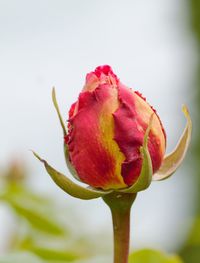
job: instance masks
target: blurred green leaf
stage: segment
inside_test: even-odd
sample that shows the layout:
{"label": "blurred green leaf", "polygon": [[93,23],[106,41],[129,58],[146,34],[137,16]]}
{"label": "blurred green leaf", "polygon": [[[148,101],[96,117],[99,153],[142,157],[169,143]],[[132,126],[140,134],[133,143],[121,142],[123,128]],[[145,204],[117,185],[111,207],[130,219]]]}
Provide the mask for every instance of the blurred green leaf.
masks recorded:
{"label": "blurred green leaf", "polygon": [[[55,216],[56,214],[54,210],[50,207],[51,203],[47,201],[47,199],[38,196],[32,193],[27,191],[25,188],[16,186],[7,188],[2,196],[3,201],[8,203],[19,216],[24,218],[35,228],[41,231],[46,232],[49,234],[57,235],[61,235],[65,233],[65,230]],[[53,203],[52,206],[53,208]]]}
{"label": "blurred green leaf", "polygon": [[111,262],[112,260],[111,258],[105,257],[96,257],[88,259],[81,259],[73,261],[68,259],[62,260],[52,258],[51,260],[50,258],[45,260],[44,260],[36,256],[31,253],[27,252],[14,252],[16,253],[12,253],[2,256],[0,256],[0,263],[65,263],[63,262],[68,263],[72,262],[75,263],[94,263]]}
{"label": "blurred green leaf", "polygon": [[71,251],[57,250],[53,248],[46,248],[38,247],[34,247],[30,249],[31,251],[32,252],[39,257],[45,260],[55,260],[61,262],[70,262],[74,261],[78,259],[80,259],[81,256],[76,253],[75,251]]}
{"label": "blurred green leaf", "polygon": [[196,78],[196,82],[192,81],[192,85],[189,92],[196,95],[192,97],[193,101],[193,105],[192,103],[194,113],[196,113],[194,116],[196,133],[193,141],[192,161],[195,161],[190,164],[191,170],[190,174],[191,180],[195,179],[195,183],[196,189],[193,189],[193,192],[197,190],[196,207],[196,215],[197,219],[194,220],[194,223],[183,247],[181,248],[179,253],[183,259],[185,263],[200,263],[200,201],[199,203],[200,197],[200,190],[199,192],[200,184],[200,133],[198,132],[200,127],[199,117],[200,107],[200,47],[200,0],[187,0],[189,10],[188,14],[190,14],[190,20],[191,28],[194,34],[194,38],[196,46],[195,48],[196,56],[197,66],[195,70]]}
{"label": "blurred green leaf", "polygon": [[200,259],[200,245],[198,246],[192,245],[190,245],[186,247],[180,252],[180,256],[184,259],[184,263],[199,263]]}
{"label": "blurred green leaf", "polygon": [[44,231],[49,233],[50,234],[54,234],[58,235],[63,233],[63,231],[61,227],[57,225],[54,221],[49,218],[41,211],[39,211],[39,209],[27,205],[24,201],[15,199],[9,198],[10,204],[17,214],[18,214],[28,220],[28,221],[32,226],[37,228],[41,231]]}
{"label": "blurred green leaf", "polygon": [[188,238],[187,245],[198,246],[200,247],[200,217],[197,217],[194,221],[194,223],[191,230]]}
{"label": "blurred green leaf", "polygon": [[168,256],[165,254],[159,251],[152,250],[148,249],[143,249],[145,250],[142,250],[135,252],[131,254],[129,259],[129,263],[183,263],[179,257],[175,256]]}
{"label": "blurred green leaf", "polygon": [[200,257],[200,217],[197,217],[194,221],[191,231],[190,231],[188,239],[185,245],[181,250],[179,253],[184,260],[185,263],[199,263]]}
{"label": "blurred green leaf", "polygon": [[[107,263],[112,262],[112,258],[108,257],[104,257],[103,255],[103,257],[97,256],[98,257],[93,257],[89,259],[83,260],[83,259],[73,262],[76,263]],[[58,263],[60,262],[55,262]]]}
{"label": "blurred green leaf", "polygon": [[37,257],[30,253],[11,253],[11,254],[3,256],[0,256],[0,263],[43,263],[45,262],[41,260]]}

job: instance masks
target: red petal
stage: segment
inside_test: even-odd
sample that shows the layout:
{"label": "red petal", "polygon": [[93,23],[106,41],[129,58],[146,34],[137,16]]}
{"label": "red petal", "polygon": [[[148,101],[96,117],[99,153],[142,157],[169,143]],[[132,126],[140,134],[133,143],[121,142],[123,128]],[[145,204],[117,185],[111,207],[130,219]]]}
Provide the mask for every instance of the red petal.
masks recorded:
{"label": "red petal", "polygon": [[[121,165],[116,157],[117,156],[122,156],[124,161],[124,157],[122,154],[117,144],[114,140],[110,140],[106,141],[106,137],[110,135],[103,129],[112,129],[114,124],[112,114],[116,110],[118,103],[117,93],[115,89],[116,96],[113,96],[114,89],[108,85],[102,85],[92,92],[83,92],[80,94],[77,106],[78,108],[76,115],[70,119],[71,127],[73,127],[69,135],[69,140],[67,141],[69,148],[70,159],[77,172],[80,179],[84,182],[94,187],[107,189],[114,188],[121,188],[126,186],[121,175]],[[116,172],[119,166],[120,164],[120,177]],[[115,152],[116,148],[119,152]],[[105,122],[107,126],[104,126]]]}
{"label": "red petal", "polygon": [[[153,111],[149,105],[145,101],[141,102],[138,95],[129,89],[124,86],[120,84],[118,88],[119,92],[119,99],[121,104],[118,110],[114,113],[115,127],[115,139],[126,158],[122,166],[122,175],[126,184],[130,185],[134,183],[137,179],[140,173],[141,169],[142,161],[140,153],[140,148],[143,144],[144,135],[148,125],[150,117]],[[159,125],[159,135],[155,135],[154,128],[151,129],[149,137],[148,146],[152,161],[153,169],[154,173],[160,167],[163,157],[164,153],[163,146],[164,135],[160,124],[160,120],[155,116],[154,124],[156,124],[156,129]]]}
{"label": "red petal", "polygon": [[100,66],[95,69],[95,71],[89,73],[86,77],[86,81],[83,91],[89,91],[91,92],[95,90],[98,86],[103,84],[107,84],[111,86],[116,86],[119,81],[119,80],[115,74],[113,72],[111,67],[107,65],[103,65],[105,66]]}
{"label": "red petal", "polygon": [[102,65],[104,66],[99,66],[95,69],[94,73],[100,80],[104,75],[107,76],[112,76],[118,83],[118,78],[114,73],[112,69],[109,65]]}

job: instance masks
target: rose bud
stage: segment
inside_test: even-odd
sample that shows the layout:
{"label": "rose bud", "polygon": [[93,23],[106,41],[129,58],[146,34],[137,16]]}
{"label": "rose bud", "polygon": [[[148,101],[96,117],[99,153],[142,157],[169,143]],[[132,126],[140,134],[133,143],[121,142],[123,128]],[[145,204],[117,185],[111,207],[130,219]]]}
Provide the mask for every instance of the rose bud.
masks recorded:
{"label": "rose bud", "polygon": [[192,126],[190,117],[187,109],[184,105],[183,109],[187,122],[185,129],[174,151],[166,156],[164,156],[166,147],[166,136],[161,122],[155,110],[147,103],[145,98],[138,92],[132,90],[122,84],[109,66],[100,66],[86,76],[86,82],[78,99],[70,108],[68,122],[68,130],[62,119],[57,102],[54,88],[52,94],[52,98],[63,130],[64,138],[64,148],[66,163],[73,176],[80,181],[89,185],[89,187],[83,187],[77,184],[61,173],[57,171],[44,160],[35,153],[34,154],[44,165],[47,171],[56,184],[67,193],[74,197],[82,199],[91,199],[102,197],[104,202],[109,206],[112,215],[113,229],[114,253],[114,262],[123,263],[128,263],[129,253],[130,219],[130,211],[138,192],[147,189],[153,180],[163,180],[172,175],[180,165],[187,151],[190,142]]}
{"label": "rose bud", "polygon": [[160,119],[154,109],[149,105],[144,97],[140,93],[129,88],[122,84],[118,78],[113,72],[110,66],[99,66],[86,76],[86,82],[78,99],[70,108],[68,122],[68,130],[62,119],[57,102],[54,88],[52,94],[53,102],[57,112],[63,131],[65,156],[68,167],[75,178],[89,185],[89,188],[84,188],[57,171],[35,153],[36,157],[43,162],[48,173],[59,187],[72,196],[83,199],[90,199],[104,196],[114,191],[125,193],[136,193],[145,189],[149,186],[152,180],[158,181],[166,179],[174,173],[180,165],[185,156],[190,142],[192,126],[190,117],[187,109],[184,105],[183,109],[187,122],[185,129],[174,151],[165,157],[166,143],[166,135]]}
{"label": "rose bud", "polygon": [[153,118],[148,140],[148,148],[152,162],[153,174],[157,171],[161,165],[164,156],[166,144],[166,136],[161,122],[156,112],[146,101],[141,94],[130,89],[122,84],[109,66],[100,66],[86,76],[86,83],[76,103],[72,105],[69,114],[69,130],[65,140],[69,150],[69,156],[71,164],[73,165],[81,181],[95,188],[110,189],[118,189],[130,186],[137,181],[141,171],[142,163],[142,156],[140,148],[143,144],[145,132],[149,124],[152,113]]}

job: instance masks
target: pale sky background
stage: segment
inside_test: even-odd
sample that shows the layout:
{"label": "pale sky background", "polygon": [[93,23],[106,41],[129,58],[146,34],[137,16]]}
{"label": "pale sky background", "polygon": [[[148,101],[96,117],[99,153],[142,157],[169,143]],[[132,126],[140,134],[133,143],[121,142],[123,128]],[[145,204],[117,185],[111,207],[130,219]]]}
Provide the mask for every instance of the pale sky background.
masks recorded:
{"label": "pale sky background", "polygon": [[[28,149],[34,149],[49,161],[57,169],[67,174],[62,149],[62,133],[51,100],[51,92],[52,86],[56,87],[57,95],[63,116],[67,120],[67,113],[71,103],[75,101],[84,83],[86,73],[93,70],[98,65],[109,64],[124,84],[140,91],[157,110],[163,122],[168,137],[168,150],[173,149],[184,127],[185,120],[181,111],[181,107],[184,102],[191,108],[192,104],[191,99],[196,95],[191,93],[190,88],[194,82],[194,69],[196,65],[195,54],[195,45],[189,30],[188,13],[186,1],[162,0],[121,0],[117,1],[95,0],[48,0],[0,0],[0,113],[1,120],[0,153],[0,166],[5,166],[11,158],[17,156],[26,160],[29,164],[32,175],[30,182],[35,189],[54,195],[62,202],[68,202],[80,211],[84,223],[83,228],[88,228],[90,232],[111,227],[111,220],[109,212],[101,200],[87,201],[79,201],[67,196],[53,184],[41,165],[32,156]],[[182,241],[190,224],[190,216],[194,208],[193,201],[195,193],[191,192],[193,184],[186,170],[186,164],[169,180],[159,183],[153,183],[147,192],[140,193],[133,208],[132,219],[131,241],[135,248],[150,247],[173,251]],[[12,221],[4,208],[0,206],[0,252],[4,249],[8,226]]]}

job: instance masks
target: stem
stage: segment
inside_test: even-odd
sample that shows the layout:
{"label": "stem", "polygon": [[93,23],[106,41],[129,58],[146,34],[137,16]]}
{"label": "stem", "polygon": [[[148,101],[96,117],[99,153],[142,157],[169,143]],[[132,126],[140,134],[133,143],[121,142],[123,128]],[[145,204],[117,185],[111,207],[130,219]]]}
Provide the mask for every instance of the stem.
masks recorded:
{"label": "stem", "polygon": [[129,246],[130,218],[130,210],[123,213],[118,212],[120,211],[115,210],[111,210],[112,214],[113,223],[114,243],[114,263],[127,263],[128,261],[129,250]]}
{"label": "stem", "polygon": [[131,207],[136,197],[136,194],[119,193],[113,192],[113,193],[106,195],[103,199],[109,207],[111,211],[113,223],[113,229],[114,251],[114,263],[128,263],[129,250],[130,228],[130,215]]}

